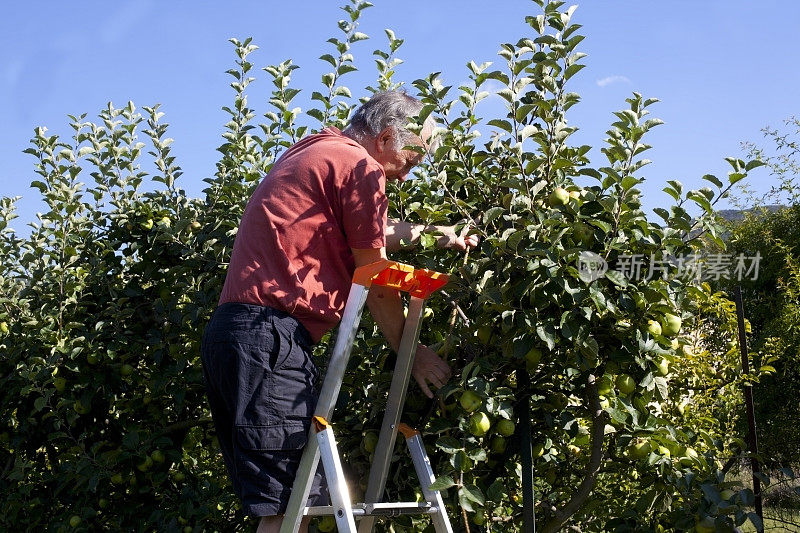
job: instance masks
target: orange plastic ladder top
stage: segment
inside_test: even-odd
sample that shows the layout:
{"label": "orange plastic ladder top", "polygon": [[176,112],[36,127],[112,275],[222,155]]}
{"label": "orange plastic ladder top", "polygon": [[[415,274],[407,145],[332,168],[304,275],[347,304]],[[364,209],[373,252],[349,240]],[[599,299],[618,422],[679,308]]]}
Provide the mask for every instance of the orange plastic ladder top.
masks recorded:
{"label": "orange plastic ladder top", "polygon": [[356,268],[352,282],[367,287],[374,285],[384,286],[406,292],[412,296],[425,299],[437,290],[445,286],[449,279],[449,275],[425,269],[416,269],[409,265],[388,260],[383,260]]}

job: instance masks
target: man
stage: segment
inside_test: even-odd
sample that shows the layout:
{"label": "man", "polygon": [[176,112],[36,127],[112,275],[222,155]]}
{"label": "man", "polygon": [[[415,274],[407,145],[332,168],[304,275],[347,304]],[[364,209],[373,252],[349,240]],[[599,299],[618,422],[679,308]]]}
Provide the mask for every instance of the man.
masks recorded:
{"label": "man", "polygon": [[[387,220],[386,180],[403,180],[424,155],[404,146],[426,147],[434,125],[429,119],[419,137],[406,129],[408,118],[418,114],[422,103],[402,92],[387,91],[375,95],[357,111],[345,132],[331,127],[300,141],[283,154],[257,188],[245,209],[235,243],[220,301],[203,336],[202,359],[211,409],[226,466],[246,514],[263,517],[258,532],[278,531],[287,504],[317,398],[318,371],[312,359],[312,345],[339,322],[348,295],[354,268],[386,258],[386,249],[399,249],[401,241],[414,243],[424,231],[440,232],[439,245],[462,250],[477,245],[477,237],[456,235],[453,227],[428,228]],[[371,290],[366,304],[394,351],[399,347],[403,324],[402,301],[397,291],[377,286]],[[450,368],[429,348],[419,345],[412,374],[426,396],[433,397],[428,384],[440,388],[450,377]],[[317,473],[309,500],[312,505],[327,504],[321,468]]]}

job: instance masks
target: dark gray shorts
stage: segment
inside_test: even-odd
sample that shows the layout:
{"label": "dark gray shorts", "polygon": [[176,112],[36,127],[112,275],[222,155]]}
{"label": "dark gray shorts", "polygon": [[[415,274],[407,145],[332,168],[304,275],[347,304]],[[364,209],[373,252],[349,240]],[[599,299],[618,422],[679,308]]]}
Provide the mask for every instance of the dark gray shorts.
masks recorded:
{"label": "dark gray shorts", "polygon": [[[207,393],[223,457],[235,491],[241,500],[246,514],[253,516],[269,516],[284,513],[286,508],[318,396],[316,385],[318,371],[312,359],[313,344],[307,330],[292,316],[272,308],[240,303],[226,303],[216,308],[204,332],[201,353]],[[308,505],[328,505],[328,495],[320,464],[312,486]]]}

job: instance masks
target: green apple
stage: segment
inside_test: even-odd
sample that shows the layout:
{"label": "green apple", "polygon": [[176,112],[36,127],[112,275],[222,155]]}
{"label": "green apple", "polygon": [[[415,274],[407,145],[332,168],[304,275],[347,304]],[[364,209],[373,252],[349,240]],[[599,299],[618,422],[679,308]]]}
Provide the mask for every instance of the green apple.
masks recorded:
{"label": "green apple", "polygon": [[158,463],[162,463],[166,460],[165,459],[164,453],[157,449],[152,452],[150,456],[151,457],[153,462]]}
{"label": "green apple", "polygon": [[120,369],[120,374],[123,376],[129,376],[134,372],[134,368],[132,365],[125,363]]}
{"label": "green apple", "polygon": [[481,508],[477,509],[474,514],[472,518],[472,522],[476,525],[480,526],[485,524],[487,519],[485,510]]}
{"label": "green apple", "polygon": [[66,379],[62,377],[56,377],[54,380],[54,386],[57,392],[63,392],[65,389],[66,383]]}
{"label": "green apple", "polygon": [[121,485],[125,482],[121,474],[117,473],[115,473],[110,478],[112,483],[116,485]]}
{"label": "green apple", "polygon": [[191,232],[195,233],[199,231],[201,229],[201,225],[198,221],[194,220],[189,224],[189,228]]}
{"label": "green apple", "polygon": [[662,357],[657,361],[655,361],[656,371],[659,376],[667,376],[669,372],[669,362],[666,358]]}
{"label": "green apple", "polygon": [[188,525],[183,528],[183,533],[192,533],[193,531],[193,530],[192,526],[188,526]]}
{"label": "green apple", "polygon": [[507,437],[513,435],[515,428],[515,423],[510,420],[505,419],[501,419],[497,424],[497,431],[501,436]]}
{"label": "green apple", "polygon": [[544,445],[543,443],[539,443],[535,445],[534,445],[532,449],[532,454],[534,458],[536,458],[541,457],[544,453]]}
{"label": "green apple", "polygon": [[685,455],[681,457],[679,461],[682,466],[693,466],[698,458],[698,453],[691,447],[687,447],[684,453]]}
{"label": "green apple", "polygon": [[557,410],[562,410],[566,408],[569,402],[568,397],[563,393],[559,392],[555,392],[547,396],[547,402]]}
{"label": "green apple", "polygon": [[481,397],[474,392],[470,390],[466,390],[460,395],[459,402],[461,406],[466,412],[471,413],[475,411],[480,408],[483,403]]}
{"label": "green apple", "polygon": [[490,445],[490,449],[492,453],[500,454],[504,452],[506,448],[506,441],[504,437],[498,435],[492,438]]}
{"label": "green apple", "polygon": [[89,353],[87,356],[87,362],[92,365],[96,365],[99,361],[99,356],[95,353]]}
{"label": "green apple", "polygon": [[81,518],[77,515],[74,515],[70,518],[69,522],[70,526],[74,528],[78,526],[81,522]]}
{"label": "green apple", "polygon": [[492,337],[493,332],[493,328],[489,325],[480,326],[476,332],[477,337],[482,344],[489,344]]}
{"label": "green apple", "polygon": [[142,472],[145,472],[151,468],[153,464],[153,460],[151,457],[147,456],[144,461],[143,461],[138,464],[137,465],[137,469]]}
{"label": "green apple", "polygon": [[153,228],[153,220],[151,219],[147,219],[147,220],[141,223],[141,225],[144,229],[149,230]]}
{"label": "green apple", "polygon": [[536,347],[532,347],[525,355],[526,366],[530,368],[533,367],[539,363],[542,357],[542,353],[540,349]]}
{"label": "green apple", "polygon": [[651,319],[652,320],[648,320],[648,327],[647,329],[650,334],[655,335],[661,335],[662,333],[662,328],[660,323],[656,321]]}
{"label": "green apple", "polygon": [[569,192],[565,189],[561,187],[556,187],[550,195],[548,199],[548,204],[552,207],[556,207],[566,205],[569,201],[570,197]]}
{"label": "green apple", "polygon": [[480,437],[487,433],[491,426],[491,422],[487,414],[483,412],[478,412],[473,414],[472,414],[469,420],[469,430],[472,435]]}
{"label": "green apple", "polygon": [[578,242],[579,242],[585,246],[587,246],[591,243],[594,233],[593,229],[588,225],[582,222],[578,222],[573,227],[573,233]]}
{"label": "green apple", "polygon": [[162,227],[170,227],[171,223],[171,219],[167,216],[164,216],[159,220],[158,225]]}
{"label": "green apple", "polygon": [[696,522],[695,529],[697,533],[713,533],[717,531],[714,519],[709,516],[707,516],[700,520]]}
{"label": "green apple", "polygon": [[98,502],[99,507],[104,509],[108,507],[108,500],[104,498],[101,498]]}
{"label": "green apple", "polygon": [[600,396],[609,396],[613,391],[613,386],[611,377],[608,375],[603,375],[597,382],[597,391]]}
{"label": "green apple", "polygon": [[616,386],[620,393],[624,395],[628,395],[634,391],[636,387],[636,382],[630,375],[626,374],[620,374],[617,378],[615,382]]}
{"label": "green apple", "polygon": [[172,295],[172,293],[169,287],[167,286],[163,286],[159,291],[159,296],[161,300],[166,301],[170,300]]}
{"label": "green apple", "polygon": [[177,482],[181,482],[185,479],[185,475],[183,472],[179,471],[173,471],[172,476],[173,480]]}
{"label": "green apple", "polygon": [[649,440],[642,438],[634,438],[628,446],[628,454],[632,459],[637,460],[643,459],[649,455],[652,449]]}
{"label": "green apple", "polygon": [[0,321],[0,333],[5,334],[7,334],[9,331],[9,327],[7,322],[6,321],[2,321],[1,323]]}
{"label": "green apple", "polygon": [[376,447],[379,437],[377,433],[373,431],[369,431],[363,436],[362,442],[364,449],[367,453],[372,453],[375,451]]}
{"label": "green apple", "polygon": [[662,330],[664,335],[669,336],[673,336],[679,334],[681,330],[682,325],[682,321],[680,317],[669,313],[664,314],[664,319],[662,323]]}
{"label": "green apple", "polygon": [[85,405],[84,405],[78,398],[73,405],[73,409],[79,414],[87,414],[89,411],[89,407]]}
{"label": "green apple", "polygon": [[317,524],[317,528],[320,532],[327,533],[334,531],[336,528],[336,522],[333,516],[325,516],[320,519],[319,523]]}

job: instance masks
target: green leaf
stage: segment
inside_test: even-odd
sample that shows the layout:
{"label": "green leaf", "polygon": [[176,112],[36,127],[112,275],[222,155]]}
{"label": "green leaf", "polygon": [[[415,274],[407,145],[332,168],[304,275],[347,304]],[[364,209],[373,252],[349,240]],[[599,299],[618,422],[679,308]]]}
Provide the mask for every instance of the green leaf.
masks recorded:
{"label": "green leaf", "polygon": [[741,173],[728,173],[729,183],[732,185],[745,178],[747,174]]}
{"label": "green leaf", "polygon": [[536,330],[537,334],[541,340],[545,342],[551,351],[555,346],[555,330],[552,324],[543,324],[537,325]]}
{"label": "green leaf", "polygon": [[641,182],[641,180],[632,176],[627,176],[621,181],[621,186],[623,190],[627,190],[631,188],[637,184]]}
{"label": "green leaf", "polygon": [[487,122],[488,125],[497,127],[504,130],[509,133],[512,133],[513,129],[511,124],[509,121],[501,119],[493,119]]}
{"label": "green leaf", "polygon": [[572,64],[565,70],[564,75],[564,79],[567,80],[586,66],[587,65],[581,64]]}
{"label": "green leaf", "polygon": [[453,437],[447,436],[441,436],[436,442],[436,447],[440,449],[446,453],[452,455],[459,451],[464,449],[461,442]]}
{"label": "green leaf", "polygon": [[590,336],[584,341],[582,343],[580,347],[581,353],[586,357],[592,359],[596,359],[599,354],[599,347],[598,343],[594,338]]}
{"label": "green leaf", "polygon": [[329,54],[325,54],[319,57],[319,59],[326,61],[332,65],[334,67],[336,67],[337,60],[331,55]]}
{"label": "green leaf", "polygon": [[459,491],[460,495],[463,491],[463,495],[468,499],[480,505],[485,505],[485,497],[483,493],[480,488],[474,485],[464,485]]}
{"label": "green leaf", "polygon": [[680,199],[680,194],[674,188],[670,187],[666,187],[662,190],[665,192],[675,199],[677,201],[681,200]]}
{"label": "green leaf", "polygon": [[456,484],[452,477],[448,475],[439,476],[430,486],[428,490],[434,491],[438,491],[443,490],[456,485]]}
{"label": "green leaf", "polygon": [[666,401],[668,398],[668,387],[667,380],[663,377],[659,376],[654,378],[655,386],[656,384],[656,389],[659,394],[659,401]]}
{"label": "green leaf", "polygon": [[710,174],[706,174],[701,178],[712,183],[718,187],[721,188],[723,187],[723,183],[717,178],[714,176]]}
{"label": "green leaf", "polygon": [[758,160],[750,160],[745,166],[745,171],[748,172],[754,169],[765,165],[766,163],[764,161]]}
{"label": "green leaf", "polygon": [[317,109],[310,109],[306,111],[306,114],[320,121],[321,122],[325,120],[325,116],[323,112],[321,110]]}
{"label": "green leaf", "polygon": [[519,133],[520,140],[523,141],[529,137],[533,135],[539,131],[537,127],[533,125],[526,125]]}
{"label": "green leaf", "polygon": [[764,527],[763,522],[757,513],[753,512],[747,514],[748,518],[755,527],[757,531],[763,531]]}
{"label": "green leaf", "polygon": [[496,219],[506,211],[503,207],[494,207],[487,210],[484,214],[484,224],[488,224]]}
{"label": "green leaf", "polygon": [[39,396],[34,402],[34,407],[36,412],[40,411],[45,407],[46,403],[46,399],[47,398]]}
{"label": "green leaf", "polygon": [[661,208],[654,208],[653,211],[657,214],[666,222],[668,222],[670,218],[669,212],[665,209]]}
{"label": "green leaf", "polygon": [[337,70],[338,75],[343,75],[350,72],[356,71],[358,70],[355,66],[348,64],[342,64]]}
{"label": "green leaf", "polygon": [[624,275],[624,274],[618,271],[609,269],[605,273],[605,277],[613,283],[618,286],[622,287],[626,287],[628,284],[627,280]]}

